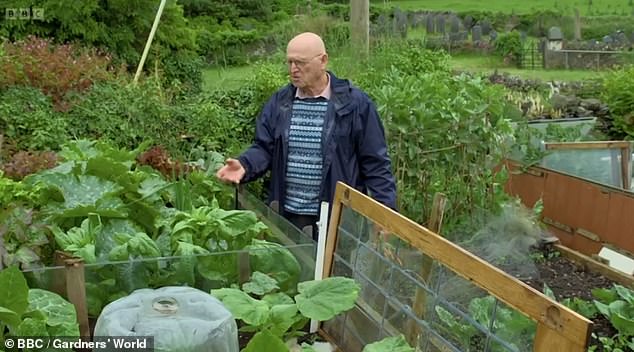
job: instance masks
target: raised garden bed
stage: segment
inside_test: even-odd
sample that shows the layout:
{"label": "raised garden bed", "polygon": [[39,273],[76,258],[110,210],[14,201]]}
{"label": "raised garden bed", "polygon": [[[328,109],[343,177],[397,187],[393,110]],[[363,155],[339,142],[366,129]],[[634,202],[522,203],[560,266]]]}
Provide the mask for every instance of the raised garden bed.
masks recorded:
{"label": "raised garden bed", "polygon": [[[615,284],[631,287],[634,282],[634,277],[629,276],[559,244],[545,246],[533,253],[534,262],[538,272],[538,276],[521,280],[534,288],[541,291],[547,289],[551,290],[555,297],[559,302],[569,299],[578,298],[592,303],[596,298],[591,291],[595,289],[611,289]],[[613,337],[619,332],[604,315],[599,313],[590,318],[593,322],[590,346],[596,346],[595,351],[607,351],[597,337]]]}

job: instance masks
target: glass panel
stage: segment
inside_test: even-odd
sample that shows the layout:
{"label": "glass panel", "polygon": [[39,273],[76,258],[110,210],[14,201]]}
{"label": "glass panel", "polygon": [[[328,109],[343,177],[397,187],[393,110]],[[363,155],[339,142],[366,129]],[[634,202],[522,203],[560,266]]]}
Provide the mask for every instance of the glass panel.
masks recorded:
{"label": "glass panel", "polygon": [[339,257],[335,254],[335,258],[333,266],[333,276],[341,276],[351,278],[353,277],[353,269],[345,262]]}
{"label": "glass panel", "polygon": [[[507,349],[517,351],[525,352],[533,351],[533,343],[537,327],[537,323],[511,307],[496,299],[488,298],[486,304],[490,304],[495,309],[495,320],[493,324],[492,332],[499,341],[494,346],[500,345],[507,346]],[[490,303],[495,301],[495,304]]]}
{"label": "glass panel", "polygon": [[431,326],[437,333],[452,344],[453,346],[462,351],[485,351],[486,342],[487,338],[486,334],[477,323],[468,317],[468,312],[464,312],[452,305],[448,304],[440,304],[435,307],[434,312],[436,316]]}
{"label": "glass panel", "polygon": [[[387,336],[403,335],[417,342],[417,351],[493,351],[530,351],[536,325],[532,321],[522,319],[523,315],[501,304],[484,290],[393,235],[380,232],[370,221],[359,220],[360,214],[346,208],[342,213],[342,222],[349,225],[340,226],[333,270],[334,274],[354,278],[361,288],[356,307],[345,314],[345,324],[341,348],[346,351],[361,351],[363,346]],[[339,334],[327,323],[328,331]]]}
{"label": "glass panel", "polygon": [[299,229],[264,203],[254,195],[244,189],[239,192],[238,199],[238,207],[242,209],[246,209],[254,212],[260,221],[261,221],[271,228],[272,233],[274,237],[278,238],[278,242],[284,245],[309,244],[315,243],[312,237]]}
{"label": "glass panel", "polygon": [[359,243],[358,239],[354,237],[354,235],[347,230],[340,226],[337,235],[337,242],[335,251],[342,259],[346,261],[349,265],[354,266],[356,261],[357,247]]}
{"label": "glass panel", "polygon": [[[344,339],[354,347],[359,343],[363,346],[370,343],[377,341],[380,334],[380,324],[374,317],[381,319],[380,313],[378,316],[375,312],[371,312],[361,307],[357,306],[346,313],[346,328],[344,334]],[[349,351],[347,348],[345,351]]]}
{"label": "glass panel", "polygon": [[322,323],[322,329],[335,341],[343,341],[344,331],[344,325],[346,314],[341,314],[330,320]]}
{"label": "glass panel", "polygon": [[374,282],[366,280],[362,275],[355,277],[355,281],[359,284],[361,288],[357,302],[358,305],[362,308],[370,315],[374,317],[377,321],[381,321],[386,302],[386,296],[382,290],[378,288]]}
{"label": "glass panel", "polygon": [[355,271],[374,283],[379,286],[383,286],[387,288],[390,281],[391,267],[390,263],[380,254],[376,250],[365,245],[361,244],[358,249],[357,259],[355,266]]}
{"label": "glass panel", "polygon": [[[89,316],[97,316],[105,305],[130,294],[137,289],[170,286],[190,286],[206,292],[212,289],[227,287],[249,281],[252,272],[259,271],[267,274],[276,280],[281,290],[291,293],[295,292],[298,282],[314,278],[314,257],[308,256],[309,270],[304,270],[303,263],[298,256],[313,254],[313,245],[279,246],[270,246],[238,251],[189,256],[138,259],[129,261],[104,263],[85,265],[84,270],[89,311]],[[303,273],[311,273],[307,278]]]}
{"label": "glass panel", "polygon": [[541,166],[547,168],[607,185],[621,188],[622,182],[621,178],[620,149],[575,149],[573,150],[549,150],[548,153],[541,162]]}

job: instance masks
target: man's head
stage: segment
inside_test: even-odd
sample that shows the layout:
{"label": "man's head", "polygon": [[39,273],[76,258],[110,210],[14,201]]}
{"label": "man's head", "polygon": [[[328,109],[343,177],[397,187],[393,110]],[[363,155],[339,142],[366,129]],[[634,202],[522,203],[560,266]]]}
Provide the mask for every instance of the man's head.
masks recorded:
{"label": "man's head", "polygon": [[326,71],[326,67],[328,60],[328,56],[326,52],[324,43],[320,37],[313,33],[308,32],[297,35],[289,42],[287,48],[287,62],[289,73],[291,80],[296,87],[303,89],[312,88],[322,80]]}

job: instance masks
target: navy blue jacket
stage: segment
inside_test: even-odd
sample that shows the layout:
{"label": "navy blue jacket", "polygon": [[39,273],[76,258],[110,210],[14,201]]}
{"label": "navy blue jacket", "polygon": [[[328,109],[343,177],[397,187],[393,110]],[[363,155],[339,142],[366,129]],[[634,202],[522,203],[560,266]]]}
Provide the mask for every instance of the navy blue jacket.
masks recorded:
{"label": "navy blue jacket", "polygon": [[[351,85],[348,80],[339,79],[330,72],[331,95],[324,123],[322,142],[323,168],[322,184],[320,196],[322,201],[332,204],[337,181],[341,181],[354,188],[369,195],[392,209],[396,209],[396,187],[386,143],[383,125],[379,118],[375,105],[365,93]],[[292,84],[288,84],[273,95],[266,104],[256,122],[256,132],[254,144],[238,158],[247,172],[240,182],[245,183],[256,179],[271,170],[271,179],[269,193],[269,203],[275,201],[279,202],[279,210],[283,213],[285,194],[285,180],[291,112],[296,89]]]}

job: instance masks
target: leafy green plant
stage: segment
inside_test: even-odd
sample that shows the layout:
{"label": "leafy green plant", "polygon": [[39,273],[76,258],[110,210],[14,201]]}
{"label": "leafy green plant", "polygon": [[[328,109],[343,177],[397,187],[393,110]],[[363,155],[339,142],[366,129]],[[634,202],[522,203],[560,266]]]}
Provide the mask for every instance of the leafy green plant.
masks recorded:
{"label": "leafy green plant", "polygon": [[591,292],[597,299],[593,301],[599,312],[606,317],[619,332],[620,335],[634,337],[634,291],[620,285],[616,284],[610,290],[606,289],[595,289]]}
{"label": "leafy green plant", "polygon": [[262,273],[254,274],[251,282],[243,285],[243,289],[251,291],[256,288],[258,292],[256,299],[244,291],[234,288],[224,288],[211,291],[211,294],[221,300],[234,316],[245,324],[240,330],[256,333],[243,351],[260,351],[263,346],[270,346],[270,351],[289,351],[284,342],[285,337],[301,335],[300,329],[311,319],[326,321],[353,307],[359,294],[359,285],[352,279],[341,277],[332,277],[321,280],[301,282],[297,287],[298,294],[292,298],[284,293],[278,291],[269,279],[264,278]]}
{"label": "leafy green plant", "polygon": [[388,337],[383,339],[379,341],[369,344],[364,347],[362,352],[413,352],[416,350],[410,346],[405,339],[404,335],[398,335],[400,336]]}
{"label": "leafy green plant", "polygon": [[630,139],[634,137],[634,65],[609,72],[605,77],[603,81],[603,89],[601,97],[608,105],[613,119],[613,128],[614,138],[622,138],[626,137]]}
{"label": "leafy green plant", "polygon": [[506,170],[494,171],[494,167],[499,164],[506,155],[509,143],[513,140],[511,124],[503,116],[505,102],[503,98],[502,88],[490,85],[482,79],[464,75],[452,76],[439,60],[439,69],[427,72],[410,72],[407,66],[393,66],[387,71],[369,72],[362,82],[373,97],[384,122],[399,193],[399,210],[412,219],[421,223],[428,220],[434,194],[440,192],[446,194],[450,205],[447,209],[446,218],[456,222],[461,221],[461,216],[470,217],[477,209],[488,209],[499,210],[502,201],[506,198],[502,188],[506,178]]}
{"label": "leafy green plant", "polygon": [[[495,297],[491,296],[472,299],[469,304],[469,315],[473,317],[476,321],[486,328],[490,327],[494,333],[504,341],[508,342],[517,349],[521,349],[522,346],[531,346],[535,332],[535,323],[517,311],[498,306]],[[473,325],[463,323],[458,319],[448,310],[440,306],[436,306],[435,311],[442,323],[438,324],[437,328],[453,338],[460,343],[460,346],[471,348],[476,341],[476,337],[482,333]],[[491,351],[507,351],[506,347],[494,343],[491,347]]]}
{"label": "leafy green plant", "polygon": [[495,44],[495,51],[498,55],[502,56],[507,63],[519,65],[521,60],[522,54],[522,44],[519,31],[513,31],[511,32],[502,34],[496,39]]}
{"label": "leafy green plant", "polygon": [[7,145],[13,145],[14,152],[21,150],[58,150],[60,142],[66,141],[68,134],[68,124],[61,114],[53,110],[53,100],[36,88],[12,86],[4,90],[0,90],[0,128],[5,139],[4,149]]}
{"label": "leafy green plant", "polygon": [[29,289],[26,280],[17,267],[13,266],[0,271],[0,286],[4,288],[0,293],[0,343],[3,347],[6,338],[15,337],[46,337],[50,336],[67,337],[79,336],[79,326],[76,319],[76,314],[74,306],[55,293],[39,289]]}
{"label": "leafy green plant", "polygon": [[[170,180],[149,166],[141,165],[137,159],[141,149],[131,151],[115,148],[106,143],[82,140],[64,144],[59,154],[60,162],[56,167],[29,175],[19,182],[1,178],[0,186],[15,193],[9,199],[10,203],[0,213],[3,250],[0,254],[5,264],[20,264],[24,267],[52,265],[52,251],[60,250],[94,264],[86,284],[89,295],[89,313],[96,316],[103,305],[138,288],[171,285],[204,283],[216,287],[228,286],[238,280],[238,251],[244,251],[251,267],[271,275],[282,289],[292,291],[299,281],[300,265],[288,249],[265,240],[270,231],[252,212],[243,210],[224,210],[219,205],[218,198],[227,206],[233,206],[231,188],[220,186],[209,167],[219,163],[212,158],[198,165],[197,169],[178,180]],[[179,256],[164,266],[155,258]]]}
{"label": "leafy green plant", "polygon": [[9,205],[5,208],[0,210],[0,267],[5,266],[17,266],[22,269],[28,269],[41,267],[47,264],[47,258],[52,255],[51,241],[48,235],[47,224],[38,219],[36,210],[16,204],[4,203]]}

